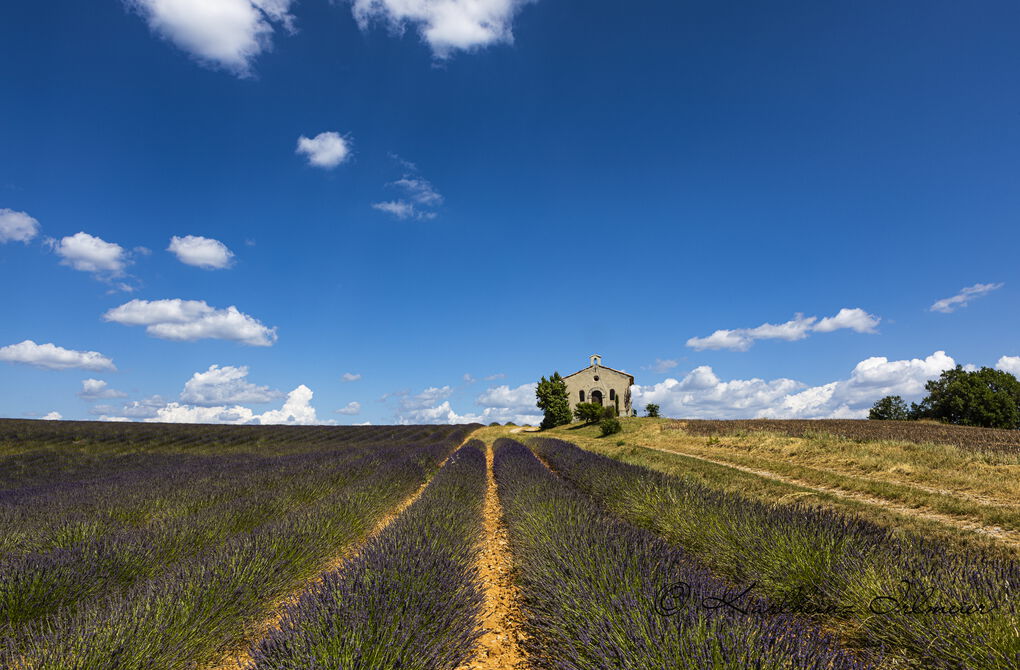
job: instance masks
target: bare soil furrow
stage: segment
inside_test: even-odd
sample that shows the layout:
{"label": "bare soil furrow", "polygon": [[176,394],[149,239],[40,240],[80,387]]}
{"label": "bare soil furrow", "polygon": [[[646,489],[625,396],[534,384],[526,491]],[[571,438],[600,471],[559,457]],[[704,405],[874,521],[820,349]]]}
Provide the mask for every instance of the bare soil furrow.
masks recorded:
{"label": "bare soil furrow", "polygon": [[484,545],[480,553],[478,566],[485,596],[485,607],[482,622],[484,632],[479,640],[474,656],[457,670],[524,670],[529,667],[525,656],[521,650],[522,635],[521,626],[522,616],[519,605],[519,595],[511,577],[512,565],[508,539],[493,473],[493,448],[489,442],[486,451],[488,483],[484,509]]}

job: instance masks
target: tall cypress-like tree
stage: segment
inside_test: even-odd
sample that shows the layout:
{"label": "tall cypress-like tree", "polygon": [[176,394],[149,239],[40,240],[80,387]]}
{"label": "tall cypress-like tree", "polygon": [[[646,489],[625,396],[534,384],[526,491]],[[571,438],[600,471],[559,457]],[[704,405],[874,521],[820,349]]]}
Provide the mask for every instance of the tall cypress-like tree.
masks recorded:
{"label": "tall cypress-like tree", "polygon": [[570,423],[572,419],[569,405],[569,401],[565,381],[556,371],[548,380],[543,376],[538,384],[536,391],[537,405],[545,414],[541,425],[542,430]]}

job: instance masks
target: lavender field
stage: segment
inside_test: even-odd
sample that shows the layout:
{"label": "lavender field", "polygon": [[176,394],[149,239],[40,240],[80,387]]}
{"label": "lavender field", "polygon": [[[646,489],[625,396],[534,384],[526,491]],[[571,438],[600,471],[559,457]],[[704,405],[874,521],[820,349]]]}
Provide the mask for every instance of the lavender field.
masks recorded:
{"label": "lavender field", "polygon": [[1020,565],[1008,555],[956,547],[900,529],[798,504],[776,506],[580,449],[567,441],[476,426],[289,427],[128,425],[64,422],[0,421],[0,667],[16,669],[191,669],[226,670],[519,668],[577,670],[678,668],[839,670],[917,668],[1004,670],[1020,667],[1018,619]]}
{"label": "lavender field", "polygon": [[382,517],[422,486],[472,429],[468,427],[295,428],[269,429],[68,424],[53,428],[40,422],[2,422],[0,464],[4,487],[0,496],[0,665],[13,668],[210,668],[230,650],[242,644],[280,601],[322,569],[323,564],[366,536]]}

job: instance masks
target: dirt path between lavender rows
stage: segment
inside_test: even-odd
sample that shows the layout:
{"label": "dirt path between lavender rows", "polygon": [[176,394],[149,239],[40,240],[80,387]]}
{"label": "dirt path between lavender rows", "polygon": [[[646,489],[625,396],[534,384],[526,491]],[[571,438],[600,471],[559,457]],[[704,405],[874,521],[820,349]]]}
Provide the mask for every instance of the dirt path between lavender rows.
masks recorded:
{"label": "dirt path between lavender rows", "polygon": [[489,442],[486,446],[487,474],[488,483],[484,507],[484,541],[478,564],[485,597],[482,624],[485,630],[479,640],[472,658],[457,670],[523,670],[529,667],[521,648],[522,636],[520,623],[523,617],[519,607],[519,594],[511,578],[511,559],[509,551],[509,543],[497,492],[493,469],[493,445]]}
{"label": "dirt path between lavender rows", "polygon": [[986,526],[982,524],[931,511],[896,504],[884,499],[842,489],[815,484],[769,471],[752,468],[671,449],[644,445],[635,445],[648,449],[694,459],[737,470],[765,478],[805,488],[815,492],[828,494],[838,497],[865,503],[907,516],[921,518],[937,522],[964,530],[982,534],[1015,548],[1020,548],[1020,533],[993,526]]}
{"label": "dirt path between lavender rows", "polygon": [[[321,582],[327,574],[339,569],[345,564],[357,558],[370,541],[381,533],[421,496],[425,489],[431,481],[431,476],[413,493],[400,503],[389,513],[377,522],[370,532],[360,541],[324,565],[314,577],[271,608],[271,614],[254,628],[254,634],[235,650],[227,654],[217,663],[208,667],[208,670],[245,670],[251,666],[253,660],[249,652],[252,647],[280,623],[288,606],[297,602],[301,595]],[[436,470],[437,473],[455,452],[472,439],[473,432],[444,459]]]}

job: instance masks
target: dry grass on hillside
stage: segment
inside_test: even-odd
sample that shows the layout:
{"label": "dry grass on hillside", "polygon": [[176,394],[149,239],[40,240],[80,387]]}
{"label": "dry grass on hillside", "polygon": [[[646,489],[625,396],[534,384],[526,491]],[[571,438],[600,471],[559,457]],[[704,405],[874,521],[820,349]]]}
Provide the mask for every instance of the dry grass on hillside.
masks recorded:
{"label": "dry grass on hillside", "polygon": [[[775,430],[751,430],[747,422],[685,422],[694,426],[709,424],[723,430],[714,435],[698,435],[696,429],[684,429],[683,422],[666,419],[622,418],[623,432],[606,438],[599,437],[597,426],[565,426],[543,433],[622,460],[691,477],[713,487],[780,503],[800,500],[841,507],[850,502],[849,512],[862,513],[876,521],[901,526],[907,521],[901,512],[895,520],[868,510],[912,509],[929,516],[954,517],[956,527],[967,527],[985,536],[1020,531],[1020,451],[987,451],[942,444],[903,440],[855,440],[837,436],[818,425],[867,422],[806,422],[805,437],[791,437]],[[689,458],[673,460],[662,451]],[[920,428],[926,424],[906,423],[908,427]],[[751,472],[767,473],[772,479]]]}
{"label": "dry grass on hillside", "polygon": [[665,428],[683,430],[691,434],[702,436],[736,436],[753,432],[772,432],[793,437],[809,437],[815,435],[827,435],[861,441],[874,441],[885,440],[919,443],[947,444],[966,449],[1020,454],[1020,431],[959,426],[923,421],[880,421],[835,419],[815,420],[796,420],[753,419],[749,420],[675,420]]}

